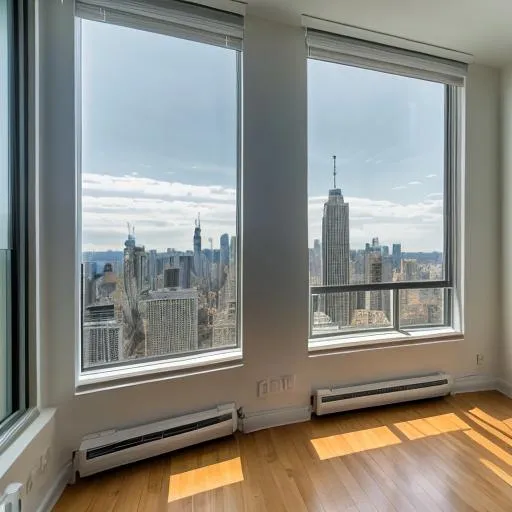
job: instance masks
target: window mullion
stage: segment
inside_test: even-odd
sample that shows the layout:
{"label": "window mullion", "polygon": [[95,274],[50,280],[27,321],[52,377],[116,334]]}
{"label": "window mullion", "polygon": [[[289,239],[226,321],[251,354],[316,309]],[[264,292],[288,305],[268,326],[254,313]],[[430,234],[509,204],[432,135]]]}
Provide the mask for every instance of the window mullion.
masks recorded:
{"label": "window mullion", "polygon": [[394,289],[393,292],[393,325],[394,329],[398,331],[400,328],[400,290],[398,289]]}

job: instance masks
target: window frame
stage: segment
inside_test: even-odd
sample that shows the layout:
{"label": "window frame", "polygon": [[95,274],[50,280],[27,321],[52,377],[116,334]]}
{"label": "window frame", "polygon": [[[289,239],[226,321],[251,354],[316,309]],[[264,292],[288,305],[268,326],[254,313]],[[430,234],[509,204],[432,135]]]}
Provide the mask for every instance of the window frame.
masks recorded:
{"label": "window frame", "polygon": [[10,323],[10,344],[7,348],[10,362],[10,375],[6,382],[10,381],[10,414],[0,421],[0,454],[12,441],[38,414],[36,408],[30,409],[29,364],[28,287],[28,245],[28,154],[29,54],[29,32],[28,28],[29,0],[7,0],[8,32],[8,138],[9,163],[8,168],[9,189],[8,193],[10,198],[8,225],[9,240],[8,249],[10,264],[8,282],[10,286],[10,311],[7,318]]}
{"label": "window frame", "polygon": [[[316,343],[328,340],[345,339],[362,335],[372,335],[398,333],[413,336],[420,331],[430,330],[434,332],[442,328],[450,328],[462,332],[456,313],[460,300],[455,278],[459,272],[457,255],[460,255],[457,227],[459,223],[458,187],[461,164],[461,128],[462,118],[461,113],[462,96],[464,88],[449,84],[444,84],[445,89],[444,100],[444,181],[443,214],[443,271],[444,279],[428,281],[397,281],[386,283],[377,283],[309,286],[309,321],[308,344],[310,350],[314,348]],[[314,334],[313,323],[313,295],[355,292],[388,291],[392,292],[391,303],[391,325],[383,327],[374,327],[336,331]],[[400,290],[434,289],[433,288],[443,289],[443,322],[439,324],[416,325],[402,325],[400,321]],[[307,56],[307,60],[325,60],[321,58]],[[385,73],[382,69],[375,69],[376,72]],[[350,65],[339,62],[333,63],[340,65]]]}
{"label": "window frame", "polygon": [[[225,46],[228,50],[236,52],[236,106],[237,110],[236,123],[236,208],[235,218],[236,226],[235,232],[236,240],[236,342],[231,345],[163,355],[143,357],[100,364],[87,368],[83,367],[83,327],[82,288],[83,284],[82,273],[82,185],[81,181],[82,173],[82,123],[82,94],[81,65],[82,57],[81,30],[82,18],[75,13],[75,132],[76,212],[77,218],[76,241],[77,246],[76,259],[76,301],[78,308],[76,319],[76,333],[75,384],[77,392],[86,392],[110,381],[127,380],[144,381],[149,377],[163,373],[170,373],[178,375],[197,369],[206,371],[223,365],[230,366],[242,360],[242,225],[242,164],[243,160],[242,139],[243,114],[242,110],[243,40],[240,48]],[[201,44],[216,44],[205,40],[183,37]],[[147,31],[148,27],[143,23],[139,29]],[[161,34],[167,37],[179,37],[171,34]],[[137,30],[136,25],[127,27]],[[207,9],[211,11],[219,11],[212,8]]]}

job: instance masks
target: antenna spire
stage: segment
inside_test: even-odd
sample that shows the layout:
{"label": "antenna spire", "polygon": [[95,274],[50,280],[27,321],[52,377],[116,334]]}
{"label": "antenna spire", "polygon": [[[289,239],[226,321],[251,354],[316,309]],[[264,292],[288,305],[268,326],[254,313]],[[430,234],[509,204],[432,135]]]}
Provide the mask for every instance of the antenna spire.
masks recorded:
{"label": "antenna spire", "polygon": [[336,168],[336,155],[334,155],[332,156],[333,160],[333,173],[334,185],[334,189],[336,189],[336,177],[337,173]]}

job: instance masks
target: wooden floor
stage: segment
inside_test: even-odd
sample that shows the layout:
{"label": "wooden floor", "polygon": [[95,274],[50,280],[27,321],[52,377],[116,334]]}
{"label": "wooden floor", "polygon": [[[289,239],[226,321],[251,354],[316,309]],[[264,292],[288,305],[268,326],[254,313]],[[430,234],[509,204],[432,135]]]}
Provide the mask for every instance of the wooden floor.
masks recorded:
{"label": "wooden floor", "polygon": [[312,421],[219,440],[85,479],[67,489],[54,510],[58,512],[155,511],[303,511],[467,511],[512,512],[512,401],[494,391],[460,395],[432,401],[407,404],[313,419]]}

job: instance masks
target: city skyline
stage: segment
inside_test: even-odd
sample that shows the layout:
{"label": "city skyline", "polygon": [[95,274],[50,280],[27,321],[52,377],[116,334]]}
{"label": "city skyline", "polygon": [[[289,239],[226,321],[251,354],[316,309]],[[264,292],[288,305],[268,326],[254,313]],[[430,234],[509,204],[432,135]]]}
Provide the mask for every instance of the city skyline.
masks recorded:
{"label": "city skyline", "polygon": [[[200,211],[204,229],[216,241],[223,232],[235,232],[237,181],[237,55],[234,51],[152,33],[82,20],[82,54],[91,57],[82,59],[82,189],[84,251],[114,249],[124,237],[126,220],[136,226],[138,236],[149,248],[166,249],[171,239],[177,248],[188,248],[190,223]],[[325,192],[330,182],[330,154],[337,154],[343,194],[351,206],[352,247],[364,247],[365,241],[377,235],[386,244],[398,239],[411,251],[442,250],[442,235],[438,228],[443,218],[443,154],[444,114],[443,87],[438,84],[311,60],[308,64],[308,193],[307,204],[312,221],[309,225],[309,248],[321,235],[321,214]],[[159,66],[160,58],[165,58],[169,66]]]}
{"label": "city skyline", "polygon": [[[350,204],[345,199],[337,181],[337,157],[333,154],[332,181],[324,205],[322,219],[322,241],[315,240],[313,248],[309,248],[309,286],[335,286],[440,279],[444,271],[443,260],[434,253],[423,253],[424,257],[413,259],[404,258],[401,243],[382,245],[377,235],[366,242],[364,250],[353,250],[350,240]],[[390,290],[365,290],[316,294],[312,288],[310,304],[311,331],[313,335],[322,335],[358,328],[381,328],[393,325],[392,308],[398,308],[400,321],[405,325],[441,325],[443,321],[443,297],[440,289],[415,289],[401,290],[398,301],[391,298]]]}
{"label": "city skyline", "polygon": [[84,258],[82,265],[82,364],[84,369],[128,359],[153,357],[235,345],[238,337],[237,322],[237,284],[236,237],[225,233],[220,238],[220,249],[209,251],[202,247],[201,221],[199,215],[195,221],[193,236],[193,251],[177,251],[170,248],[162,253],[137,243],[134,227],[128,223],[126,237],[121,257],[103,259],[99,252],[97,258]]}

